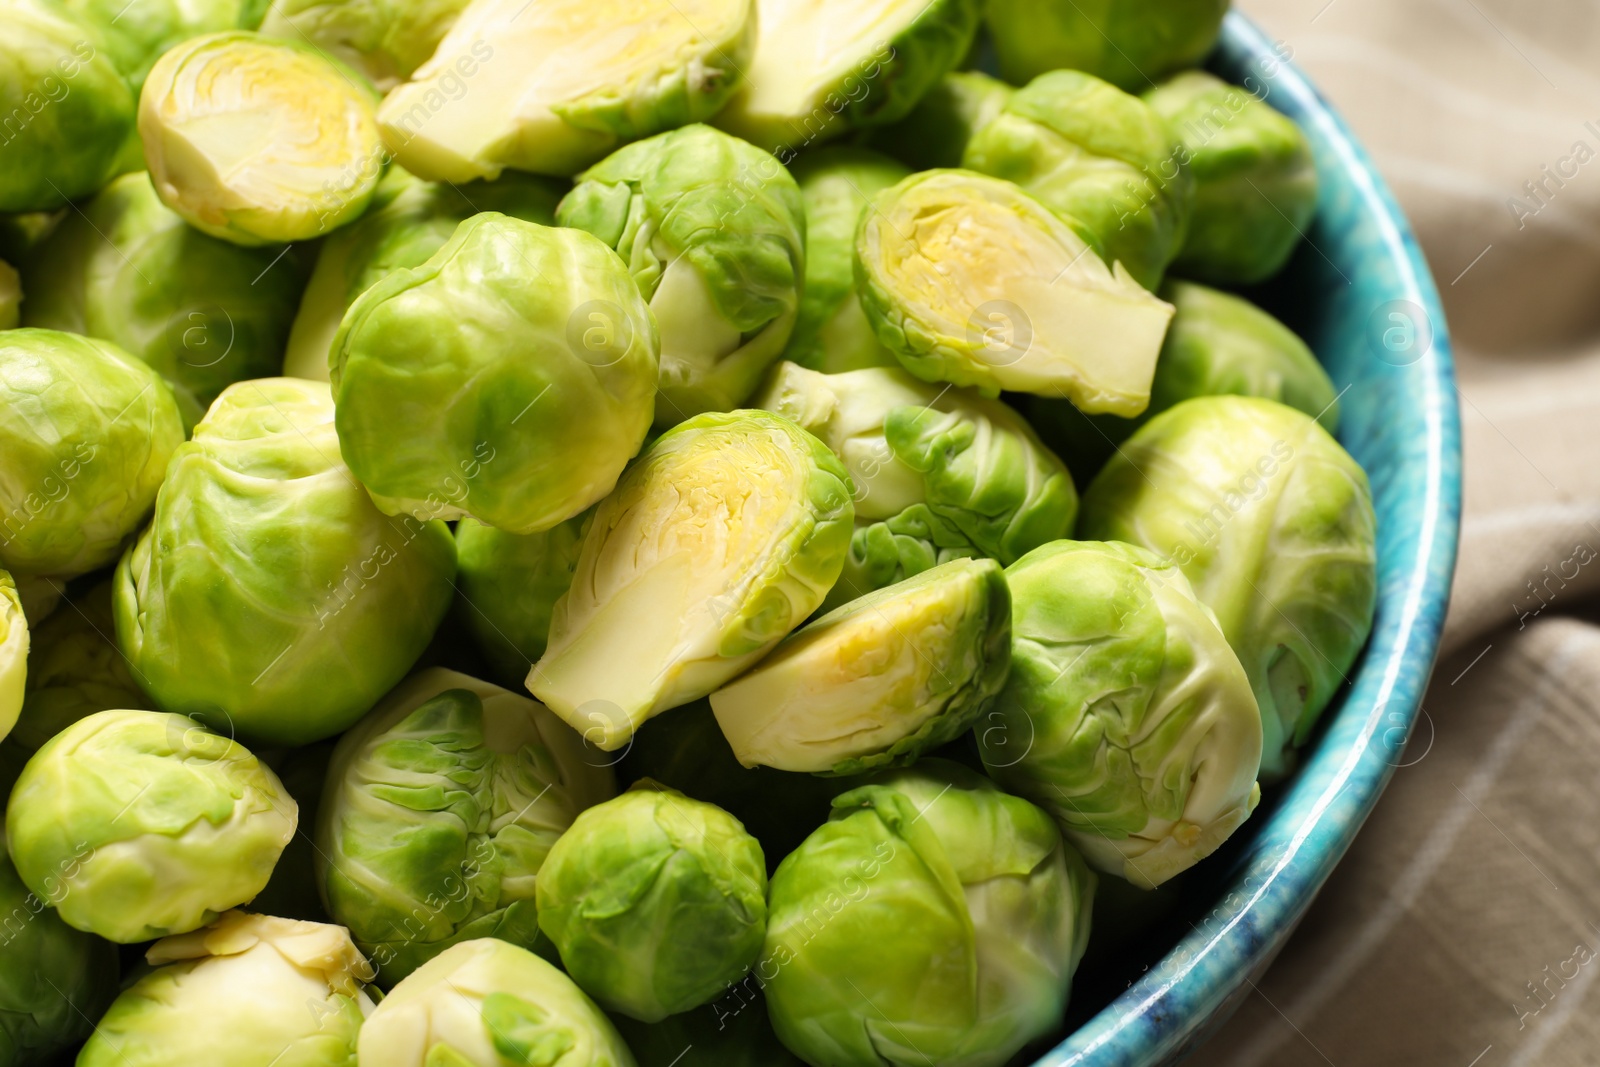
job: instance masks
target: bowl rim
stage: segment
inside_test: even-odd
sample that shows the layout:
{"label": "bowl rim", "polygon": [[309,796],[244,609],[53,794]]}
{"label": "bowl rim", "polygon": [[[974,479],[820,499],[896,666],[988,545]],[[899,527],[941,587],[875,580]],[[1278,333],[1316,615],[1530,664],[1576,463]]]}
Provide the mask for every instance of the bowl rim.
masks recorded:
{"label": "bowl rim", "polygon": [[1135,983],[1034,1063],[1034,1067],[1125,1067],[1174,1061],[1223,1022],[1275,956],[1365,821],[1397,767],[1396,760],[1417,719],[1436,657],[1454,570],[1461,500],[1459,415],[1449,334],[1436,285],[1409,225],[1393,196],[1347,125],[1279,46],[1241,12],[1231,11],[1207,67],[1238,83],[1250,72],[1269,78],[1273,106],[1297,119],[1332,156],[1333,166],[1348,176],[1362,210],[1376,225],[1380,247],[1396,276],[1384,294],[1420,307],[1432,330],[1432,344],[1406,371],[1407,404],[1417,411],[1416,439],[1398,464],[1409,489],[1420,490],[1415,515],[1380,565],[1379,611],[1369,643],[1345,699],[1326,716],[1327,728],[1224,888],[1220,903]]}

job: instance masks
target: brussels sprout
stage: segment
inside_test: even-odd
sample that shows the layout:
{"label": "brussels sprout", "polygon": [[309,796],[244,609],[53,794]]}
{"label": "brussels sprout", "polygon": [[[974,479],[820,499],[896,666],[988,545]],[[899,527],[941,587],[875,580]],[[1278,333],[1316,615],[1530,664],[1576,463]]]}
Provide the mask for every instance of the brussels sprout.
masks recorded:
{"label": "brussels sprout", "polygon": [[539,940],[534,885],[550,849],[580,811],[614,795],[613,773],[573,732],[531,699],[455,672],[435,668],[420,672],[397,687],[338,743],[316,825],[318,877],[330,915],[346,927],[377,966],[379,981],[387,988],[453,944],[490,935],[530,948]]}
{"label": "brussels sprout", "polygon": [[9,0],[4,7],[5,32],[0,37],[0,145],[5,146],[4,165],[0,167],[0,213],[50,210],[95,191],[117,172],[120,150],[133,131],[135,97],[108,54],[99,32],[51,3]]}
{"label": "brussels sprout", "polygon": [[393,0],[272,0],[259,29],[266,36],[307,42],[354,68],[385,93],[406,79],[432,56],[468,0],[426,0],[404,3]]}
{"label": "brussels sprout", "polygon": [[465,518],[457,525],[459,612],[498,677],[519,688],[533,665],[545,651],[554,604],[571,586],[585,527],[592,513],[587,511],[544,532],[527,535],[512,534]]}
{"label": "brussels sprout", "polygon": [[653,714],[706,695],[756,662],[817,607],[840,573],[848,547],[853,512],[849,476],[827,447],[786,419],[760,410],[698,415],[658,438],[595,512],[580,550],[572,588],[555,605],[547,650],[526,679],[531,692],[603,750],[616,750]]}
{"label": "brussels sprout", "polygon": [[289,376],[328,381],[330,350],[345,312],[360,294],[396,269],[420,267],[449,240],[461,220],[488,209],[530,222],[551,225],[561,192],[557,184],[549,179],[510,174],[493,183],[470,183],[462,187],[421,182],[397,167],[386,173],[367,215],[325,238],[290,333],[283,371]]}
{"label": "brussels sprout", "polygon": [[823,604],[831,608],[957,557],[985,554],[1007,565],[1039,545],[1070,535],[1078,501],[1069,472],[1040,442],[1025,421],[1005,404],[966,391],[931,386],[898,369],[872,369],[824,376],[787,363],[780,366],[756,401],[758,406],[778,412],[824,440],[842,459],[855,485],[857,526],[843,574]]}
{"label": "brussels sprout", "polygon": [[484,212],[462,222],[448,242],[420,267],[392,272],[358,297],[345,314],[329,356],[340,448],[353,473],[384,512],[429,519],[471,516],[516,534],[539,533],[579,513],[608,493],[649,429],[657,369],[657,336],[648,310],[620,260],[592,236]]}
{"label": "brussels sprout", "polygon": [[1366,473],[1311,416],[1270,400],[1232,396],[1190,399],[1159,415],[1134,434],[1096,478],[1085,496],[1079,535],[1087,539],[1120,540],[1145,547],[1180,566],[1200,600],[1212,610],[1250,680],[1263,723],[1262,778],[1279,778],[1291,767],[1291,747],[1302,745],[1353,663],[1371,629],[1376,598],[1375,518]]}
{"label": "brussels sprout", "polygon": [[101,33],[110,58],[126,77],[136,99],[152,66],[161,55],[177,44],[200,35],[223,30],[254,28],[251,24],[258,15],[255,0],[105,0],[56,0],[60,5]]}
{"label": "brussels sprout", "polygon": [[277,772],[284,789],[297,804],[305,831],[297,833],[280,856],[267,885],[246,907],[256,913],[321,923],[331,921],[321,900],[315,861],[315,844],[312,836],[335,743],[330,740],[292,750],[279,761]]}
{"label": "brussels sprout", "polygon": [[113,710],[94,714],[53,737],[29,760],[13,790],[6,812],[6,832],[11,856],[23,881],[40,897],[51,900],[67,924],[124,944],[195,930],[260,893],[297,826],[297,808],[273,772],[237,743],[209,732],[187,716],[145,711]]}
{"label": "brussels sprout", "polygon": [[1187,237],[1173,267],[1191,276],[1223,284],[1252,284],[1266,280],[1282,269],[1315,213],[1319,185],[1310,144],[1300,127],[1263,101],[1204,72],[1190,70],[1145,93],[1146,100],[1182,142],[1196,189]]}
{"label": "brussels sprout", "polygon": [[788,637],[750,672],[710,696],[718,722],[741,763],[797,772],[848,774],[914,762],[917,757],[967,731],[1004,684],[1010,658],[1010,600],[1003,571],[993,560],[956,559],[840,607]]}
{"label": "brussels sprout", "polygon": [[0,332],[0,543],[0,565],[18,575],[78,576],[115,560],[123,540],[147,517],[171,456],[183,440],[183,426],[172,393],[153,370],[110,343],[52,330],[24,328]]}
{"label": "brussels sprout", "polygon": [[537,883],[539,927],[557,947],[565,969],[582,988],[608,1009],[651,1023],[707,1003],[746,973],[761,949],[766,923],[766,866],[761,847],[736,819],[721,809],[646,780],[625,794],[582,812],[552,848]]}
{"label": "brussels sprout", "polygon": [[1011,96],[998,116],[973,135],[964,152],[962,166],[1015,182],[1073,224],[1085,229],[1106,263],[1120,262],[1138,283],[1154,290],[1185,240],[1195,187],[1185,163],[1185,148],[1150,105],[1098,79],[1076,71],[1056,71],[1037,78]]}
{"label": "brussels sprout", "polygon": [[372,197],[385,160],[374,111],[378,96],[361,77],[307,45],[264,37],[246,30],[193,37],[164,53],[151,70],[139,100],[138,127],[152,180],[162,201],[191,225],[213,236],[246,246],[303,240],[319,236],[361,216]]}
{"label": "brussels sprout", "polygon": [[1131,92],[1146,88],[1151,80],[1199,63],[1214,45],[1230,0],[989,0],[985,13],[1003,78],[1019,84],[1060,67],[1088,72]]}
{"label": "brussels sprout", "polygon": [[796,151],[853,129],[885,125],[904,117],[933,85],[959,62],[971,46],[980,17],[981,0],[815,0],[806,4],[787,0],[758,0],[757,39],[745,80],[715,121],[728,131],[772,151],[788,162]]}
{"label": "brussels sprout", "polygon": [[30,631],[14,581],[10,575],[0,569],[0,740],[4,739],[13,731],[24,705],[30,646]]}
{"label": "brussels sprout", "polygon": [[756,975],[764,982],[771,1019],[781,1041],[808,1062],[847,1067],[931,1063],[997,1067],[1024,1045],[1058,1026],[1074,970],[1086,944],[1095,878],[1042,810],[995,787],[987,778],[945,761],[928,760],[909,770],[894,772],[835,799],[833,817],[780,865],[771,885],[768,935]]}
{"label": "brussels sprout", "polygon": [[498,177],[504,167],[566,177],[582,170],[626,142],[705,119],[720,110],[748,65],[754,31],[753,0],[626,0],[480,0],[465,9],[428,60],[386,98],[378,113],[384,139],[402,167],[427,180],[457,182]]}
{"label": "brussels sprout", "polygon": [[988,771],[1007,789],[1029,798],[1054,815],[1065,835],[1095,867],[1147,889],[1161,884],[1214,851],[1254,811],[1263,732],[1249,681],[1209,610],[1202,605],[1177,566],[1129,544],[1059,541],[1033,551],[1005,571],[1014,599],[1011,673],[1003,691],[977,732]]}
{"label": "brussels sprout", "polygon": [[635,1067],[635,1060],[609,1020],[564,973],[531,952],[500,940],[488,937],[457,944],[420,968],[387,995],[360,1030],[359,1063],[365,1067],[556,1067]]}
{"label": "brussels sprout", "polygon": [[292,379],[260,379],[228,387],[172,459],[151,523],[117,565],[113,600],[118,642],[142,686],[162,708],[194,715],[220,731],[277,745],[304,745],[345,730],[409,670],[444,616],[453,595],[454,547],[446,524],[385,519],[340,461],[327,385]]}
{"label": "brussels sprout", "polygon": [[112,582],[105,581],[36,627],[21,712],[10,738],[32,752],[66,728],[96,712],[117,709],[146,709],[149,703],[117,648],[111,602]]}
{"label": "brussels sprout", "polygon": [[375,1006],[363,985],[372,971],[340,927],[232,911],[207,928],[157,942],[146,955],[155,968],[117,997],[77,1060],[78,1067],[129,1067],[146,1064],[205,1063],[242,1067],[322,1067],[333,1064],[354,1064],[358,1031]]}
{"label": "brussels sprout", "polygon": [[725,411],[743,404],[788,341],[796,319],[804,268],[805,209],[796,184],[782,165],[768,154],[706,126],[696,125],[628,146],[583,174],[556,211],[559,224],[589,231],[624,256],[660,327],[661,363],[655,422],[666,427],[703,411]]}
{"label": "brussels sprout", "polygon": [[1014,184],[966,171],[938,170],[920,173],[877,195],[857,234],[857,280],[862,306],[882,341],[910,372],[925,380],[973,386],[992,397],[1002,389],[1065,396],[1086,411],[1134,415],[1145,408],[1155,363],[1172,308],[1142,288],[1120,263],[1109,268],[1072,227]]}
{"label": "brussels sprout", "polygon": [[1014,91],[1012,87],[980,71],[951,72],[933,86],[904,119],[892,125],[873,132],[869,144],[918,170],[960,167],[964,149],[975,133],[999,114]]}
{"label": "brussels sprout", "polygon": [[0,331],[16,328],[20,321],[20,308],[23,298],[23,292],[18,272],[9,264],[0,259]]}
{"label": "brussels sprout", "polygon": [[860,307],[853,273],[855,231],[870,197],[910,175],[908,168],[870,150],[845,147],[829,147],[803,157],[792,169],[804,199],[806,219],[805,279],[794,330],[783,357],[814,370],[835,373],[876,366],[899,366],[893,355],[881,345]]}
{"label": "brussels sprout", "polygon": [[641,1067],[803,1067],[802,1062],[779,1042],[768,1019],[766,1003],[752,974],[738,986],[712,1003],[652,1024],[641,1023],[620,1014],[612,1018]]}
{"label": "brussels sprout", "polygon": [[67,926],[50,906],[56,897],[39,898],[27,889],[6,856],[4,838],[0,836],[0,1064],[11,1067],[47,1062],[83,1040],[116,992],[117,956],[111,944]]}
{"label": "brussels sprout", "polygon": [[1037,431],[1062,455],[1068,457],[1081,484],[1086,484],[1127,437],[1152,417],[1182,401],[1198,396],[1233,395],[1266,397],[1308,413],[1332,432],[1338,421],[1337,393],[1328,375],[1302,340],[1275,318],[1240,297],[1192,283],[1168,279],[1159,294],[1176,308],[1157,363],[1148,408],[1133,420],[1110,415],[1085,416],[1067,401],[1033,397],[1028,412]]}
{"label": "brussels sprout", "polygon": [[24,308],[26,325],[84,334],[111,341],[151,366],[167,379],[191,425],[223,388],[237,381],[279,373],[289,326],[306,280],[298,254],[282,248],[241,248],[193,229],[160,201],[147,173],[124,174],[67,218],[31,259],[27,276],[31,295]]}

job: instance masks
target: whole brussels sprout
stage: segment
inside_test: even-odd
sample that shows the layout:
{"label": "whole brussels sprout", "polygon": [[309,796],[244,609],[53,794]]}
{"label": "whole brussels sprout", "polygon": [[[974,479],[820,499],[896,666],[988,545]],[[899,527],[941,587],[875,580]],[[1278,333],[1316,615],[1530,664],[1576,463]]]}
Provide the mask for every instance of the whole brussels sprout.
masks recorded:
{"label": "whole brussels sprout", "polygon": [[97,190],[117,172],[121,147],[133,132],[135,97],[109,55],[100,32],[51,3],[9,0],[4,8],[5,32],[0,37],[0,115],[4,115],[5,163],[0,168],[0,213],[52,210]]}
{"label": "whole brussels sprout", "polygon": [[157,370],[171,386],[189,423],[196,422],[219,392],[233,382],[277,374],[281,368],[288,328],[306,281],[297,252],[280,248],[243,248],[196,231],[160,201],[146,172],[122,175],[66,219],[30,260],[26,325],[84,334],[111,341]]}
{"label": "whole brussels sprout", "polygon": [[346,462],[383,511],[423,519],[471,517],[522,535],[546,530],[584,510],[608,493],[649,430],[657,370],[657,337],[651,315],[618,257],[588,233],[527,223],[492,211],[462,221],[449,241],[420,267],[392,272],[359,296],[346,313],[332,345],[330,364],[340,447]]}
{"label": "whole brussels sprout", "polygon": [[1007,565],[1037,546],[1070,535],[1078,504],[1070,474],[1014,410],[970,391],[928,385],[900,369],[871,369],[825,376],[785,362],[773,375],[755,403],[784,415],[828,444],[844,463],[855,488],[856,527],[844,571],[824,602],[829,609],[958,557],[984,554]]}
{"label": "whole brussels sprout", "polygon": [[361,216],[372,197],[385,160],[374,111],[378,96],[364,79],[309,45],[269,38],[247,31],[229,31],[194,37],[166,51],[152,68],[139,98],[138,127],[153,184],[162,201],[191,225],[213,236],[247,246],[304,240],[319,236]]}
{"label": "whole brussels sprout", "polygon": [[10,264],[0,260],[0,330],[8,330],[18,327],[20,320],[20,308],[23,298],[20,276]]}
{"label": "whole brussels sprout", "polygon": [[523,1067],[533,1063],[548,1067],[635,1067],[635,1060],[610,1021],[564,973],[531,952],[500,940],[485,937],[455,945],[418,969],[386,996],[360,1030],[359,1063],[364,1067]]}
{"label": "whole brussels sprout", "polygon": [[751,671],[710,696],[716,718],[740,763],[797,772],[848,774],[914,762],[920,755],[967,732],[1004,684],[1010,660],[1011,604],[1003,569],[992,560],[956,559],[837,608],[788,637]]}
{"label": "whole brussels sprout", "polygon": [[805,279],[794,331],[782,356],[813,370],[835,373],[876,366],[899,366],[893,355],[881,345],[861,309],[854,286],[854,236],[869,197],[909,176],[907,167],[868,149],[835,146],[804,156],[791,168],[804,200],[806,220]]}
{"label": "whole brussels sprout", "polygon": [[753,975],[748,975],[744,981],[712,1003],[648,1025],[619,1014],[612,1018],[641,1067],[803,1067],[802,1062],[781,1044],[772,1029],[765,1004]]}
{"label": "whole brussels sprout", "polygon": [[1145,93],[1145,99],[1183,143],[1195,191],[1188,233],[1173,267],[1187,275],[1221,284],[1245,285],[1264,281],[1279,272],[1302,237],[1316,210],[1318,181],[1310,144],[1300,127],[1259,98],[1201,71],[1188,71]]}
{"label": "whole brussels sprout", "polygon": [[386,144],[404,168],[424,179],[457,183],[499,176],[503,168],[568,177],[625,143],[708,118],[722,107],[748,65],[754,35],[753,0],[541,0],[480,0],[464,9],[435,51],[407,82],[389,93],[378,113]]}
{"label": "whole brussels sprout", "polygon": [[61,6],[103,34],[106,52],[128,81],[136,99],[152,66],[163,53],[181,42],[206,33],[234,29],[252,29],[260,14],[256,0],[139,0],[134,4],[124,0],[56,0]]}
{"label": "whole brussels sprout", "polygon": [[584,173],[556,211],[559,224],[588,231],[624,256],[660,327],[660,379],[654,419],[664,428],[703,411],[726,411],[743,403],[788,342],[796,319],[804,273],[805,208],[794,180],[775,158],[749,144],[700,124],[627,146]]}
{"label": "whole brussels sprout", "polygon": [[1348,672],[1370,632],[1376,601],[1375,517],[1366,473],[1311,416],[1270,400],[1229,396],[1189,399],[1153,419],[1128,440],[1087,490],[1078,535],[1086,539],[1119,540],[1142,546],[1180,566],[1200,600],[1212,610],[1250,680],[1263,724],[1262,778],[1281,778],[1292,765],[1292,747],[1301,745]]}
{"label": "whole brussels sprout", "polygon": [[455,563],[453,541],[444,522],[395,521],[382,515],[340,461],[327,385],[282,378],[241,382],[223,391],[189,440],[175,452],[151,522],[116,567],[113,601],[118,643],[142,687],[162,708],[191,714],[221,731],[277,745],[303,745],[338,733],[356,720],[412,667],[450,606]]}
{"label": "whole brussels sprout", "polygon": [[962,166],[1017,183],[1063,217],[1085,230],[1107,263],[1120,262],[1138,283],[1153,291],[1184,244],[1195,188],[1185,162],[1185,149],[1160,116],[1146,103],[1086,73],[1062,70],[1040,76],[1010,96],[1000,114],[973,135],[964,152]]}
{"label": "whole brussels sprout", "polygon": [[103,566],[118,557],[123,541],[149,514],[170,459],[185,437],[176,401],[155,371],[109,342],[51,330],[24,328],[0,332],[0,545],[0,565],[18,575],[75,576]]}
{"label": "whole brussels sprout", "polygon": [[946,761],[928,760],[837,797],[832,817],[780,865],[772,881],[767,942],[755,973],[765,984],[770,1018],[781,1041],[808,1062],[847,1067],[877,1067],[885,1063],[945,1063],[996,1067],[1059,1024],[1074,971],[1087,941],[1095,877],[1061,836],[1047,814],[1024,800],[1005,794],[982,776]]}
{"label": "whole brussels sprout", "polygon": [[759,843],[726,811],[646,780],[626,793],[582,812],[552,848],[537,882],[539,926],[558,948],[563,966],[581,988],[608,1009],[651,1023],[707,1003],[746,973],[761,950],[767,916],[765,860]]}
{"label": "whole brussels sprout", "polygon": [[22,882],[5,853],[4,839],[0,836],[0,1065],[15,1067],[46,1062],[84,1040],[116,992],[117,954],[109,942],[69,927],[49,905],[58,898],[34,896]]}
{"label": "whole brussels sprout", "polygon": [[1327,374],[1305,343],[1274,317],[1240,297],[1197,284],[1168,279],[1159,294],[1176,308],[1156,365],[1148,408],[1132,419],[1108,415],[1085,415],[1067,401],[1042,397],[1032,398],[1028,410],[1032,423],[1058,453],[1068,458],[1080,484],[1086,484],[1127,437],[1151,418],[1184,400],[1199,396],[1222,395],[1256,396],[1274,400],[1309,414],[1332,432],[1338,423],[1338,394]]}
{"label": "whole brussels sprout", "polygon": [[330,350],[344,314],[359,295],[395,270],[419,267],[443,247],[462,220],[482,211],[496,211],[529,222],[550,225],[562,191],[554,180],[508,173],[493,183],[475,182],[461,187],[421,182],[397,167],[389,169],[366,216],[323,239],[312,275],[290,330],[284,364],[285,375],[323,381],[329,380]]}
{"label": "whole brussels sprout", "polygon": [[10,738],[33,752],[67,727],[97,712],[116,709],[146,710],[149,703],[115,644],[111,581],[104,581],[36,627],[21,712]]}
{"label": "whole brussels sprout", "polygon": [[1161,884],[1213,852],[1250,815],[1260,798],[1256,778],[1261,759],[1262,725],[1247,676],[1208,609],[1201,604],[1178,567],[1130,544],[1059,541],[1035,550],[1006,570],[1013,597],[1012,667],[1006,686],[977,731],[985,766],[1000,784],[1047,809],[1092,866],[1148,889]]}
{"label": "whole brussels sprout", "polygon": [[432,667],[404,681],[339,741],[330,765],[316,832],[318,877],[330,915],[346,927],[377,967],[379,980],[387,988],[454,944],[490,935],[530,948],[539,941],[534,887],[550,849],[581,811],[614,795],[613,772],[571,730],[531,699],[455,672]]}
{"label": "whole brussels sprout", "polygon": [[584,532],[593,511],[587,511],[543,532],[526,535],[513,534],[465,518],[457,525],[456,536],[459,565],[457,609],[498,678],[517,688],[545,650],[555,603],[571,586]]}
{"label": "whole brussels sprout", "polygon": [[951,72],[933,86],[904,119],[892,125],[873,132],[870,144],[918,170],[960,167],[964,149],[974,134],[999,114],[1014,91],[1012,87],[980,71]]}
{"label": "whole brussels sprout", "polygon": [[344,930],[336,926],[231,911],[205,929],[159,941],[146,954],[154,969],[118,996],[77,1059],[77,1067],[129,1067],[136,1064],[207,1063],[241,1067],[322,1067],[333,1064],[354,1064],[358,1032],[375,1007],[363,984],[372,973]]}
{"label": "whole brussels sprout", "polygon": [[1199,63],[1211,49],[1218,36],[1230,0],[989,0],[985,13],[1003,77],[1017,85],[1060,67],[1089,72],[1128,91],[1141,91],[1151,80]]}
{"label": "whole brussels sprout", "polygon": [[827,447],[783,417],[759,410],[698,415],[659,437],[597,509],[582,542],[571,589],[555,605],[547,649],[526,680],[529,690],[593,743],[608,752],[620,748],[650,716],[706,695],[755,663],[817,607],[840,573],[848,547],[853,512],[849,476]]}
{"label": "whole brussels sprout", "polygon": [[316,846],[312,836],[335,743],[330,740],[292,750],[278,761],[276,772],[285,790],[298,806],[301,824],[307,831],[297,833],[287,846],[274,868],[268,885],[246,906],[255,913],[320,923],[331,921],[321,900],[315,855]]}
{"label": "whole brussels sprout", "polygon": [[23,881],[39,896],[53,901],[64,922],[122,944],[195,930],[260,893],[297,825],[297,807],[272,771],[236,742],[210,733],[186,716],[145,711],[112,710],[91,715],[56,735],[31,757],[14,787],[6,813],[6,832],[11,856]]}
{"label": "whole brussels sprout", "polygon": [[436,48],[467,4],[467,0],[433,0],[399,3],[389,0],[272,0],[259,27],[265,36],[304,41],[329,54],[365,76],[380,91],[387,92],[406,79],[435,53]]}
{"label": "whole brussels sprout", "polygon": [[958,169],[918,173],[878,195],[862,219],[856,242],[858,290],[863,308],[882,342],[917,378],[973,386],[991,398],[1003,389],[1067,397],[1085,411],[1133,415],[1145,408],[1155,361],[1173,309],[1140,286],[1119,262],[1108,267],[1079,233],[1038,200],[1010,182]]}
{"label": "whole brussels sprout", "polygon": [[715,122],[730,132],[778,154],[787,163],[798,150],[854,129],[885,125],[904,117],[922,96],[968,53],[980,20],[980,0],[814,0],[803,4],[778,0],[757,0],[756,43],[744,80]]}
{"label": "whole brussels sprout", "polygon": [[14,582],[9,574],[0,570],[0,740],[5,739],[13,730],[24,706],[30,646],[30,632]]}

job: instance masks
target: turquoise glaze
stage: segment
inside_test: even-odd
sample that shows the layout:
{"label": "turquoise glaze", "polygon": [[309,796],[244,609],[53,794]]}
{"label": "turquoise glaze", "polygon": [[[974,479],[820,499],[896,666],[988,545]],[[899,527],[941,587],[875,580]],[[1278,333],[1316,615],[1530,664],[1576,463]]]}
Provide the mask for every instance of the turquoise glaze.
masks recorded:
{"label": "turquoise glaze", "polygon": [[1284,943],[1349,845],[1397,767],[1433,667],[1454,567],[1460,505],[1460,457],[1457,400],[1447,331],[1434,282],[1406,221],[1368,157],[1336,114],[1298,70],[1278,59],[1273,44],[1251,21],[1230,13],[1210,68],[1232,82],[1266,90],[1267,101],[1302,124],[1314,146],[1323,192],[1317,216],[1284,276],[1251,295],[1298,329],[1344,391],[1339,438],[1370,474],[1378,520],[1380,594],[1371,641],[1294,778],[1271,794],[1233,842],[1213,859],[1202,899],[1221,901],[1210,910],[1179,916],[1163,948],[1171,949],[1124,991],[1086,1020],[1080,1004],[1068,1020],[1082,1023],[1035,1067],[1132,1067],[1175,1062],[1226,1018]]}

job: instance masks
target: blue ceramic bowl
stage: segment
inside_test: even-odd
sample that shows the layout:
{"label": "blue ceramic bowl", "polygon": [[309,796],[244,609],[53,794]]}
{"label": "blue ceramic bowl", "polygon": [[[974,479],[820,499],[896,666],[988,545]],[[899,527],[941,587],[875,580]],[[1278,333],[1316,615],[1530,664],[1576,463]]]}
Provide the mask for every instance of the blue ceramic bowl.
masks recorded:
{"label": "blue ceramic bowl", "polygon": [[1322,360],[1342,393],[1339,438],[1370,475],[1378,523],[1379,605],[1370,642],[1294,779],[1269,796],[1241,832],[1182,885],[1182,898],[1203,904],[1177,913],[1123,977],[1077,990],[1068,1025],[1079,1024],[1066,1040],[1037,1061],[1037,1067],[1130,1067],[1176,1062],[1226,1018],[1281,948],[1365,820],[1398,764],[1434,664],[1455,561],[1460,501],[1460,461],[1457,401],[1447,331],[1435,284],[1402,214],[1369,159],[1337,114],[1255,25],[1234,12],[1209,65],[1219,76],[1250,89],[1303,126],[1315,151],[1322,192],[1318,215],[1285,273],[1251,296],[1294,327]]}

